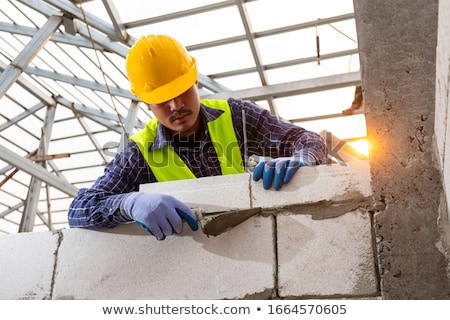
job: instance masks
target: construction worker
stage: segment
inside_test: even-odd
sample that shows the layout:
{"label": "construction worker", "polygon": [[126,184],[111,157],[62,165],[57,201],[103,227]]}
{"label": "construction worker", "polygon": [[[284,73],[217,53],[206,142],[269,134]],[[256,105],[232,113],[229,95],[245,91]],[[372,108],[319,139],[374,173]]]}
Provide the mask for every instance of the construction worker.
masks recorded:
{"label": "construction worker", "polygon": [[326,163],[326,146],[320,135],[289,123],[281,121],[266,110],[249,102],[231,98],[227,100],[199,100],[196,61],[176,39],[166,35],[148,35],[139,39],[129,51],[126,61],[126,69],[131,86],[131,92],[143,101],[155,117],[147,123],[145,128],[131,136],[129,143],[106,167],[103,175],[96,180],[92,187],[80,189],[68,211],[69,226],[93,229],[111,228],[121,223],[133,221],[142,226],[159,240],[181,231],[185,219],[192,230],[198,229],[196,216],[188,205],[169,195],[138,192],[140,184],[218,175],[244,173],[244,154],[255,154],[270,160],[260,162],[253,171],[253,181],[261,180],[265,189],[280,189],[283,184],[288,183],[299,167]]}

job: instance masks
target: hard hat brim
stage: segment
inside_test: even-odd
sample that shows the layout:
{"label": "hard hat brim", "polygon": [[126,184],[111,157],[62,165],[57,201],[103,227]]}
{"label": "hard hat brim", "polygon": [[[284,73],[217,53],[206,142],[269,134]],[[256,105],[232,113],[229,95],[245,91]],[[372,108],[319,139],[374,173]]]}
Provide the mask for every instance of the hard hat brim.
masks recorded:
{"label": "hard hat brim", "polygon": [[186,91],[194,85],[197,80],[198,74],[197,70],[195,67],[188,70],[188,72],[178,77],[172,81],[150,92],[145,93],[141,93],[140,98],[145,102],[151,104],[157,104],[172,100],[180,95]]}

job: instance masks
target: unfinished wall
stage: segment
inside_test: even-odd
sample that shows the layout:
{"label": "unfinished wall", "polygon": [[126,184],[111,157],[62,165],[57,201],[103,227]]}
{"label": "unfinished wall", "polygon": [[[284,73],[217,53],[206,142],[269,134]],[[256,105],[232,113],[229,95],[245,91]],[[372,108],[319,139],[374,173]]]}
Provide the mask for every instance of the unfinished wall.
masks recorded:
{"label": "unfinished wall", "polygon": [[226,208],[242,209],[260,207],[263,214],[254,217],[215,237],[207,236],[200,231],[191,232],[186,224],[184,233],[159,242],[134,223],[125,225],[103,232],[78,229],[68,229],[58,232],[22,233],[0,237],[0,299],[256,299],[312,298],[379,298],[379,290],[371,222],[371,217],[367,210],[372,202],[369,165],[367,161],[351,163],[347,166],[331,165],[300,169],[291,183],[279,191],[264,190],[260,182],[252,182],[249,174],[222,176],[142,185],[142,191],[170,193],[191,204],[210,212]]}
{"label": "unfinished wall", "polygon": [[[435,157],[434,140],[436,64],[436,55],[438,20],[438,1],[422,0],[372,1],[354,0],[362,73],[362,83],[369,139],[371,146],[370,158],[374,196],[378,205],[375,217],[375,227],[381,282],[381,290],[383,299],[450,299],[450,286],[447,274],[447,261],[440,242],[441,238],[438,227],[439,211],[441,203],[442,186],[439,165]],[[443,146],[442,135],[438,142]]]}

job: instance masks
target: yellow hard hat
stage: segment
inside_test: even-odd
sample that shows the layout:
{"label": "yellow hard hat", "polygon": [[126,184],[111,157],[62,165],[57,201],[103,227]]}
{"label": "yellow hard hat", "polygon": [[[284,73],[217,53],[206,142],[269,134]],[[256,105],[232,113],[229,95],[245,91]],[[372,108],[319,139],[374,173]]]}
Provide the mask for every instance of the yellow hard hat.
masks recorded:
{"label": "yellow hard hat", "polygon": [[195,58],[189,55],[185,48],[175,39],[166,35],[149,35],[141,38],[135,43],[129,51],[126,60],[126,69],[131,86],[131,92],[146,103],[155,104],[166,102],[178,96],[190,88],[197,80],[197,71]]}

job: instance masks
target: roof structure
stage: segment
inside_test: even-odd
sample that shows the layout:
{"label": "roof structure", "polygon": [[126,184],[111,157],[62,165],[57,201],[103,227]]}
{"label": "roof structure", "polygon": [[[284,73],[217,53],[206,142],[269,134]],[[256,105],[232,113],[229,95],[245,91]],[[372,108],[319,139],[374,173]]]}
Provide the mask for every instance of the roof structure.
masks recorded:
{"label": "roof structure", "polygon": [[315,131],[329,131],[335,137],[352,141],[364,139],[366,134],[362,108],[344,113],[353,104],[355,88],[360,82],[358,50],[352,0],[319,0],[312,2],[293,0],[199,0],[195,1],[85,0],[0,0],[0,234],[67,228],[67,209],[78,189],[90,186],[103,171],[104,167],[124,144],[128,136],[145,125],[152,115],[140,101],[130,93],[124,66],[129,47],[141,36],[152,33],[170,34],[179,40],[197,60],[199,72],[199,86],[202,99],[234,97],[253,101],[279,117]]}

